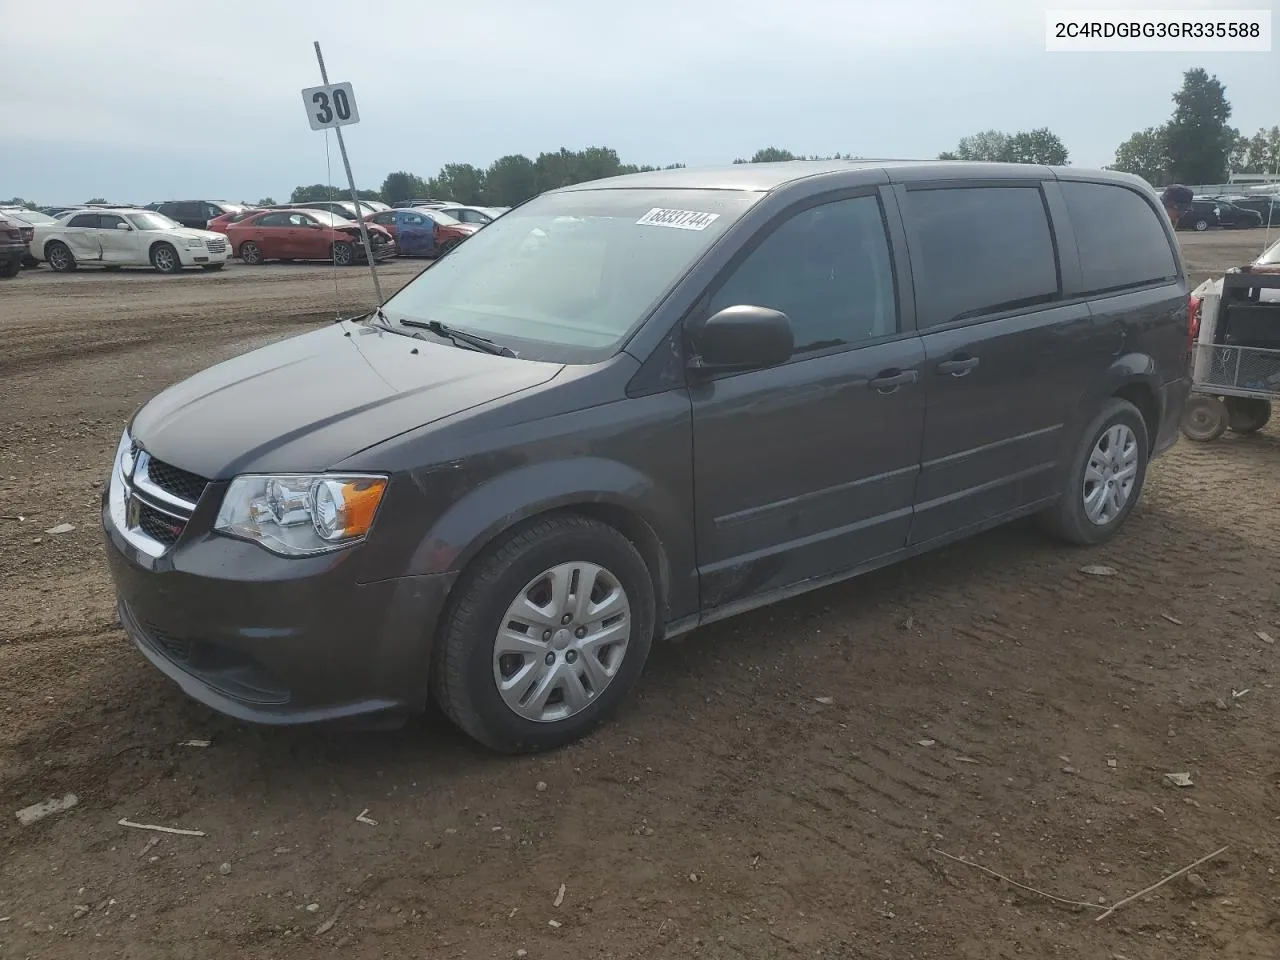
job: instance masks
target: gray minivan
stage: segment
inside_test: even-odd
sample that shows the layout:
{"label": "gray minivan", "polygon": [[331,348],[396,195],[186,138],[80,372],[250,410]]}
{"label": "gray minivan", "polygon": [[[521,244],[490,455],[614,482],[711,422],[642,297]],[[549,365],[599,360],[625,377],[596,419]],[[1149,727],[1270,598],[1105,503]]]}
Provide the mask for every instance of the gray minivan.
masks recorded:
{"label": "gray minivan", "polygon": [[135,412],[120,441],[102,513],[121,621],[142,654],[195,698],[239,719],[276,724],[412,713],[433,698],[464,731],[495,750],[546,749],[581,737],[618,705],[641,672],[653,641],[887,564],[1029,514],[1070,544],[1097,544],[1114,535],[1138,501],[1149,460],[1173,444],[1188,388],[1188,289],[1174,230],[1147,183],[1128,175],[1039,166],[929,162],[803,161],[641,173],[553,190],[515,208],[423,272],[377,311],[256,350],[171,386]]}

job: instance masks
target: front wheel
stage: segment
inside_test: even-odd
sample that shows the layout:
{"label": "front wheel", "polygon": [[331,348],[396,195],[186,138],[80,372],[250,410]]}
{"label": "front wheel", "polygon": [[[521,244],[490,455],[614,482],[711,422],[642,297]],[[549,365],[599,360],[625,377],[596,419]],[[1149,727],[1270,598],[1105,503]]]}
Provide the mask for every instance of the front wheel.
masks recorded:
{"label": "front wheel", "polygon": [[343,241],[338,241],[333,244],[332,254],[334,263],[339,266],[348,266],[352,264],[355,258],[354,247],[350,243]]}
{"label": "front wheel", "polygon": [[1262,429],[1269,422],[1272,412],[1272,404],[1265,399],[1240,397],[1229,397],[1224,400],[1228,419],[1228,429],[1235,433],[1244,434],[1254,433]]}
{"label": "front wheel", "polygon": [[1226,405],[1216,397],[1201,395],[1196,395],[1189,398],[1184,408],[1181,423],[1181,430],[1188,439],[1198,442],[1210,442],[1220,437],[1227,429],[1229,421]]}
{"label": "front wheel", "polygon": [[243,263],[250,265],[260,265],[266,260],[259,246],[254,241],[246,241],[239,247],[239,256]]}
{"label": "front wheel", "polygon": [[1059,501],[1042,516],[1049,532],[1060,539],[1078,545],[1095,545],[1109,540],[1123,524],[1139,499],[1144,482],[1150,447],[1146,425],[1139,410],[1127,401],[1112,397],[1087,427],[1070,462]]}
{"label": "front wheel", "polygon": [[76,261],[68,246],[60,241],[51,241],[45,249],[45,258],[54,272],[69,272],[76,269]]}
{"label": "front wheel", "polygon": [[159,243],[151,250],[151,263],[156,270],[162,273],[171,274],[180,272],[182,268],[182,263],[177,251],[170,243]]}
{"label": "front wheel", "polygon": [[474,562],[457,585],[436,640],[431,677],[432,693],[446,715],[467,734],[490,748],[503,753],[533,752],[562,746],[584,737],[616,709],[636,681],[648,656],[655,627],[655,590],[649,569],[634,545],[612,526],[574,514],[560,514],[533,521],[509,535]]}

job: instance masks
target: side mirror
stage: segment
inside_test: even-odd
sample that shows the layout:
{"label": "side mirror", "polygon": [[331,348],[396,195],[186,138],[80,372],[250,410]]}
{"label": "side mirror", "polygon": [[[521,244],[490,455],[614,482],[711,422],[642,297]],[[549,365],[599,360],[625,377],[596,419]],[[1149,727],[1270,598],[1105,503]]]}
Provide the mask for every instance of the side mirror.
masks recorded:
{"label": "side mirror", "polygon": [[756,369],[773,366],[790,361],[794,347],[794,338],[789,319],[783,312],[752,305],[736,305],[722,309],[691,330],[690,343],[693,354],[690,364],[692,369],[710,372]]}
{"label": "side mirror", "polygon": [[132,227],[126,222],[122,222],[115,225],[115,229],[119,230],[128,231],[132,230]]}

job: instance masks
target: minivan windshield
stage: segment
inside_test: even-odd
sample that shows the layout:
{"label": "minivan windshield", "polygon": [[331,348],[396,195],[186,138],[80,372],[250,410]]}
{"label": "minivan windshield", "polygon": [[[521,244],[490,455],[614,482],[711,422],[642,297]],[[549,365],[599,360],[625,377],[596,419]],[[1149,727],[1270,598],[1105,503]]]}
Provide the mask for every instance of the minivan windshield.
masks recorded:
{"label": "minivan windshield", "polygon": [[615,354],[660,298],[738,218],[762,197],[761,193],[725,190],[598,188],[542,195],[502,215],[424,271],[383,306],[389,320],[435,321],[497,341],[527,358],[570,363],[598,362]]}

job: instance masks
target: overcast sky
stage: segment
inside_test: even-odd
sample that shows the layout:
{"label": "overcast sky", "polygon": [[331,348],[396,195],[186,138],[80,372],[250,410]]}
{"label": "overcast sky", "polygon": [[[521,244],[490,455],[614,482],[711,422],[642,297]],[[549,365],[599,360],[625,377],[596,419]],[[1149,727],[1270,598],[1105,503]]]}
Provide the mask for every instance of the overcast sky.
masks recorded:
{"label": "overcast sky", "polygon": [[[614,147],[626,163],[723,163],[771,144],[800,153],[846,153],[885,157],[932,157],[975,130],[1049,127],[1067,143],[1073,165],[1102,166],[1130,133],[1166,120],[1183,70],[1202,65],[1225,83],[1234,111],[1231,122],[1247,134],[1280,123],[1280,54],[1050,54],[1045,48],[1044,7],[1267,9],[1275,4],[1253,0],[1034,2],[1026,0],[555,0],[482,0],[429,4],[414,0],[296,0],[217,0],[210,4],[157,4],[152,0],[0,0],[0,61],[5,79],[0,104],[0,198],[18,195],[47,204],[94,198],[143,203],[164,198],[285,199],[294,185],[326,181],[325,134],[309,130],[299,90],[320,83],[311,41],[321,41],[332,81],[353,82],[362,122],[346,131],[358,187],[377,188],[388,171],[403,169],[430,177],[447,161],[484,165],[501,155],[597,145]],[[342,183],[341,163],[333,143],[332,181]]]}

